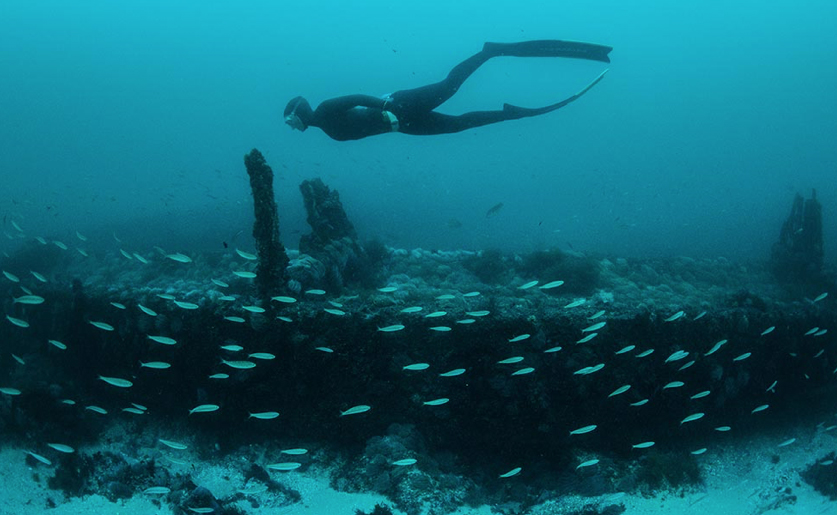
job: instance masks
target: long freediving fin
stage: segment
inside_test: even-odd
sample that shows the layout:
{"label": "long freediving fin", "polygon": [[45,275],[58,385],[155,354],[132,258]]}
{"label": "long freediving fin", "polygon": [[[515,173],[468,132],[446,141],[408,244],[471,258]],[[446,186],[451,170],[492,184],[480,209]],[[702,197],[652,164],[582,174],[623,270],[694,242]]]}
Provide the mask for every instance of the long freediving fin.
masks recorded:
{"label": "long freediving fin", "polygon": [[595,78],[595,79],[576,94],[558,103],[538,108],[526,108],[508,104],[504,104],[503,109],[504,112],[513,114],[519,118],[544,114],[561,108],[574,101],[583,95],[598,83],[608,73],[609,69],[606,69]]}

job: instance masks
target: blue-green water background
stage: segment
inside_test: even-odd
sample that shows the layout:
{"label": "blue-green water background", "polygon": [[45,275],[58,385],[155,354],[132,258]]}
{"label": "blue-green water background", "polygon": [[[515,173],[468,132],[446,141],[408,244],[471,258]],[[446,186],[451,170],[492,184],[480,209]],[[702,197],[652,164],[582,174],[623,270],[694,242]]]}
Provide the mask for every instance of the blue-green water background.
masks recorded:
{"label": "blue-green water background", "polygon": [[[0,212],[30,233],[71,241],[76,229],[107,246],[113,231],[135,249],[156,244],[170,250],[220,249],[222,240],[247,249],[253,208],[241,157],[254,146],[263,151],[276,171],[283,240],[293,248],[306,228],[298,183],[318,175],[338,191],[361,236],[403,247],[532,249],[556,246],[631,256],[687,255],[765,258],[796,193],[816,188],[824,205],[827,260],[835,261],[837,192],[837,30],[837,8],[831,2],[722,1],[589,1],[585,2],[501,1],[331,2],[117,2],[0,2]],[[314,105],[327,98],[352,93],[381,94],[434,82],[486,42],[547,38],[580,40],[613,45],[611,73],[579,102],[550,115],[433,138],[389,134],[354,142],[334,142],[316,129],[294,133],[282,123],[281,112],[289,98],[302,94]],[[558,101],[580,89],[606,67],[600,63],[555,59],[500,58],[481,68],[442,110],[449,113],[499,108],[503,102],[533,107]],[[486,210],[501,201],[505,208],[488,219]],[[0,249],[15,246],[4,237]]]}

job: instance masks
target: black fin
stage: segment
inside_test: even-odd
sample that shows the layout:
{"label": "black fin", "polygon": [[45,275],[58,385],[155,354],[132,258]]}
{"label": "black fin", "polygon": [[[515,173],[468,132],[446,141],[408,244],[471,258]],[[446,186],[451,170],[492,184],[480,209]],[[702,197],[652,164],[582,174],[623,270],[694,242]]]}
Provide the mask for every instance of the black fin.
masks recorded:
{"label": "black fin", "polygon": [[609,63],[610,59],[608,55],[613,48],[609,46],[580,42],[557,40],[535,40],[512,43],[500,43],[488,42],[484,44],[483,50],[494,56],[530,57],[563,57],[599,61]]}

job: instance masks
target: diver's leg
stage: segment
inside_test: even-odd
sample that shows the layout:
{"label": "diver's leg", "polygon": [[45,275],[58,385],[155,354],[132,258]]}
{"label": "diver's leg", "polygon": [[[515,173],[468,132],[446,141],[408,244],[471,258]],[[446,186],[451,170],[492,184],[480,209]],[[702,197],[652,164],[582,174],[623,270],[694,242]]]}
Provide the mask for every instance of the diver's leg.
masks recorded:
{"label": "diver's leg", "polygon": [[610,63],[608,55],[612,47],[601,45],[580,42],[557,40],[535,40],[513,43],[495,43],[489,42],[484,45],[483,51],[493,56],[534,57],[564,57],[600,61]]}
{"label": "diver's leg", "polygon": [[471,76],[480,66],[493,56],[489,53],[481,51],[455,66],[449,73],[445,79],[439,82],[418,88],[398,91],[391,95],[393,104],[398,108],[415,112],[431,111],[450,99],[458,90],[467,78]]}
{"label": "diver's leg", "polygon": [[429,135],[453,133],[490,124],[540,115],[554,111],[576,100],[588,91],[602,79],[608,70],[606,70],[578,93],[558,103],[539,108],[526,108],[505,104],[502,111],[482,111],[470,112],[457,116],[447,115],[433,111],[416,116],[404,120],[400,127],[399,132],[412,135]]}
{"label": "diver's leg", "polygon": [[516,115],[500,111],[486,111],[470,112],[456,116],[439,113],[432,111],[420,117],[415,118],[406,123],[402,123],[399,128],[399,132],[411,135],[429,135],[446,134],[460,132],[472,128],[504,121],[508,119],[514,119]]}
{"label": "diver's leg", "polygon": [[434,84],[413,89],[397,91],[391,95],[393,106],[403,113],[408,112],[418,113],[432,111],[452,97],[466,80],[483,64],[493,57],[505,56],[522,57],[565,57],[610,62],[608,55],[612,47],[579,42],[556,40],[535,40],[515,43],[485,43],[481,51],[455,66],[444,80]]}

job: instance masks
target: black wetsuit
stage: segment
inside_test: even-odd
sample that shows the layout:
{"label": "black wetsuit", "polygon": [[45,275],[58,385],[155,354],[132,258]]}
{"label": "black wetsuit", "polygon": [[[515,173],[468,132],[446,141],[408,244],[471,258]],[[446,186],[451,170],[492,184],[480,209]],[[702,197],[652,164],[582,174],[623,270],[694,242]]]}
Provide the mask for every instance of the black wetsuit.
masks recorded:
{"label": "black wetsuit", "polygon": [[[453,68],[446,78],[440,82],[418,88],[398,91],[384,98],[365,95],[352,95],[335,98],[322,102],[313,113],[313,119],[306,121],[307,125],[318,127],[335,140],[353,140],[393,131],[414,135],[430,135],[451,133],[498,122],[543,114],[557,109],[573,101],[595,84],[598,79],[580,93],[561,102],[540,108],[528,109],[505,104],[503,110],[470,112],[456,116],[439,113],[434,110],[454,95],[468,77],[490,58],[500,56],[531,57],[566,57],[609,62],[608,53],[613,49],[607,46],[556,40],[544,40],[515,43],[486,43],[482,51],[472,56]],[[398,120],[396,125],[386,112],[391,113]]]}

